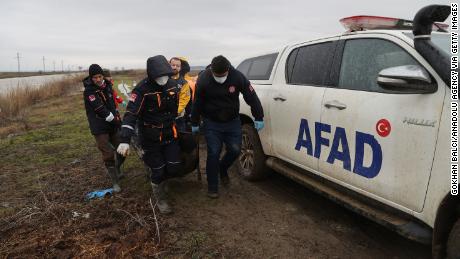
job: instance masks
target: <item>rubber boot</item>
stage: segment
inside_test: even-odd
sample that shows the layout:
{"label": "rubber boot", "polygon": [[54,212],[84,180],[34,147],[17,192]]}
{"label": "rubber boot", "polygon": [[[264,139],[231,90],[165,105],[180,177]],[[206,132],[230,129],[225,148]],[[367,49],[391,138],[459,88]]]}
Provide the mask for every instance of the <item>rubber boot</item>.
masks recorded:
{"label": "rubber boot", "polygon": [[124,161],[125,161],[125,157],[117,153],[116,155],[115,164],[116,164],[115,166],[117,170],[117,175],[118,179],[123,179],[125,177],[124,174],[124,173],[121,167]]}
{"label": "rubber boot", "polygon": [[167,202],[166,195],[164,188],[164,182],[165,184],[164,180],[163,182],[159,184],[151,183],[152,187],[153,194],[157,202],[157,206],[161,214],[168,214],[172,213],[172,210]]}
{"label": "rubber boot", "polygon": [[117,170],[115,166],[107,166],[107,171],[112,181],[113,187],[113,191],[116,192],[120,192],[121,190],[120,186],[119,185],[119,180],[117,174]]}

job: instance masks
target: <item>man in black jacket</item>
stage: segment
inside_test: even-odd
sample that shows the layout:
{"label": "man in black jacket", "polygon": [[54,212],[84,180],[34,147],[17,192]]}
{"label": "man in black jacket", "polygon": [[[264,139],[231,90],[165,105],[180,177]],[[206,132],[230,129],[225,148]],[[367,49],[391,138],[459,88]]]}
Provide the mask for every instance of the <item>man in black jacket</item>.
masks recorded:
{"label": "man in black jacket", "polygon": [[[192,108],[192,132],[197,133],[199,129],[200,117],[203,116],[203,123],[207,145],[207,155],[206,170],[208,185],[208,196],[211,198],[218,198],[218,173],[220,174],[221,182],[225,185],[229,183],[229,179],[227,171],[240,154],[242,133],[241,130],[241,122],[239,118],[239,95],[241,92],[246,103],[251,106],[251,110],[252,114],[255,118],[255,129],[260,130],[264,127],[263,118],[263,110],[259,98],[246,77],[240,72],[231,66],[230,62],[223,56],[218,56],[212,59],[210,68],[206,69],[199,77],[196,85],[197,91]],[[219,160],[223,142],[226,146],[226,152],[223,158]]]}
{"label": "man in black jacket", "polygon": [[118,132],[121,124],[119,114],[114,103],[112,85],[110,81],[104,80],[102,68],[96,64],[92,64],[89,68],[89,76],[83,79],[84,91],[84,100],[87,117],[91,132],[94,136],[99,150],[101,151],[103,160],[113,184],[113,191],[118,192],[121,190],[119,186],[119,178],[123,176],[120,167],[124,160],[123,156],[117,154],[113,149],[118,147],[119,141]]}
{"label": "man in black jacket", "polygon": [[176,82],[169,78],[173,73],[170,65],[164,56],[159,55],[152,57],[147,60],[147,73],[148,77],[142,80],[131,93],[126,112],[123,119],[121,135],[121,143],[116,151],[125,156],[128,154],[130,140],[134,133],[135,126],[139,122],[139,131],[141,146],[144,151],[143,160],[151,168],[151,182],[153,193],[157,201],[157,205],[161,213],[166,214],[172,212],[167,202],[164,188],[165,184],[165,180],[176,175],[181,169],[180,149],[178,143],[178,133],[175,123],[176,116],[177,118],[179,89]]}

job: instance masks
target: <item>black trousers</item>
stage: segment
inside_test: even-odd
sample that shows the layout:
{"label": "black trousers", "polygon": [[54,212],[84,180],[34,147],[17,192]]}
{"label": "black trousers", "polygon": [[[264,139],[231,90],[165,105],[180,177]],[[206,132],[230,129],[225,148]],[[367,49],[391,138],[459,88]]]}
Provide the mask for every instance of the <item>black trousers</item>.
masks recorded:
{"label": "black trousers", "polygon": [[[179,144],[177,139],[173,137],[165,137],[160,140],[159,136],[158,129],[149,129],[143,128],[141,136],[141,144],[144,151],[143,160],[151,170],[151,181],[156,184],[159,184],[163,181],[169,178],[176,177],[182,169]],[[165,136],[169,134],[162,133],[161,136]]]}
{"label": "black trousers", "polygon": [[144,154],[143,159],[146,164],[150,167],[151,171],[151,181],[156,184],[160,184],[163,180],[177,176],[182,169],[182,165],[180,157],[180,149],[177,141],[174,140],[169,143],[165,144],[158,144],[150,146],[148,149],[144,149]]}

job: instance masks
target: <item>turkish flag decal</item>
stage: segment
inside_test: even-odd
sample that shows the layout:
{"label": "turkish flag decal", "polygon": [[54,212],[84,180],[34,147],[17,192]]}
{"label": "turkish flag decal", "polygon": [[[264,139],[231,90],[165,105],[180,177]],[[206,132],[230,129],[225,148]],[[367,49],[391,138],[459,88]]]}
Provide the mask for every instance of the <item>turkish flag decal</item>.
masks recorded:
{"label": "turkish flag decal", "polygon": [[382,119],[378,121],[376,125],[376,130],[379,136],[380,135],[382,137],[386,137],[390,134],[391,130],[391,125],[389,121],[385,119]]}

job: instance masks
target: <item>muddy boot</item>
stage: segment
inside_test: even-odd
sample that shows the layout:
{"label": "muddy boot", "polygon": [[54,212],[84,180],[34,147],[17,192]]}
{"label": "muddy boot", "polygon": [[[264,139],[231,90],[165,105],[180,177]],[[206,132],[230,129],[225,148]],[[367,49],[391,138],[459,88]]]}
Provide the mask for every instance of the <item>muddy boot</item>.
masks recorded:
{"label": "muddy boot", "polygon": [[125,176],[123,171],[121,167],[124,161],[125,161],[125,157],[117,153],[116,156],[116,163],[115,161],[116,166],[115,166],[117,170],[117,175],[118,179],[123,179]]}
{"label": "muddy boot", "polygon": [[157,206],[161,214],[168,214],[172,213],[172,210],[167,202],[166,195],[164,188],[164,182],[165,184],[164,180],[163,182],[159,184],[151,183],[152,187],[153,194],[157,202]]}
{"label": "muddy boot", "polygon": [[120,185],[119,187],[119,182],[117,174],[117,170],[115,166],[107,166],[107,171],[112,181],[113,187],[113,191],[116,192],[120,192],[121,190]]}
{"label": "muddy boot", "polygon": [[164,180],[161,185],[161,187],[163,190],[165,194],[166,199],[168,195],[170,190],[170,183],[171,183],[170,179],[166,179],[168,180]]}

